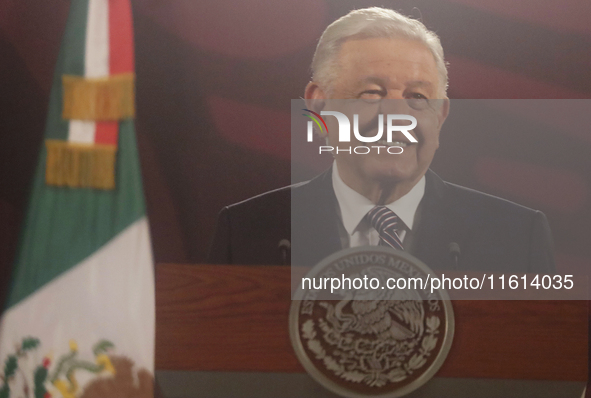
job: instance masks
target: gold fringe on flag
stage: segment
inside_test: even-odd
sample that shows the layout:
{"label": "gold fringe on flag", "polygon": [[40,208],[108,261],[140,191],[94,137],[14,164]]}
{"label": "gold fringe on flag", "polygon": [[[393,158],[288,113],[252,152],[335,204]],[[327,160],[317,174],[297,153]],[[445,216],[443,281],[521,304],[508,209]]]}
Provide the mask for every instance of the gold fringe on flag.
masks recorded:
{"label": "gold fringe on flag", "polygon": [[49,139],[45,141],[47,150],[46,177],[46,184],[54,186],[63,186],[81,188],[114,189],[115,185],[115,167],[117,147],[113,145],[85,144],[71,143],[67,141]]}
{"label": "gold fringe on flag", "polygon": [[64,119],[92,120],[112,121],[135,117],[135,76],[132,72],[103,78],[88,79],[83,77],[67,75],[62,75],[63,91],[63,111],[62,115]]}

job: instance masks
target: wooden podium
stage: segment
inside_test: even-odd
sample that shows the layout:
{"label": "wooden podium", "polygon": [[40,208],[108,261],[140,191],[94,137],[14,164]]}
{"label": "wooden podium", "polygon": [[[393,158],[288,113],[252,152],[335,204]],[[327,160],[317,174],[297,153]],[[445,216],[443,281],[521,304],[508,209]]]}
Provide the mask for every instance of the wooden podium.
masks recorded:
{"label": "wooden podium", "polygon": [[[156,377],[164,398],[217,397],[315,397],[334,397],[310,378],[299,363],[290,344],[288,325],[291,279],[290,267],[276,266],[235,266],[159,264],[156,269]],[[451,350],[444,364],[435,377],[407,397],[581,397],[587,380],[588,348],[588,305],[586,301],[464,301],[453,301],[456,324]]]}

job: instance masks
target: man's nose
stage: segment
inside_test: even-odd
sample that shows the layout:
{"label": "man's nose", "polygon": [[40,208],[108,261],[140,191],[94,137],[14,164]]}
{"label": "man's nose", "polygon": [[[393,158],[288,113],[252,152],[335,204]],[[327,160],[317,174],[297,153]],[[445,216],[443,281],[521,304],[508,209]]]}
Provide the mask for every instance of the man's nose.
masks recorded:
{"label": "man's nose", "polygon": [[403,93],[394,93],[385,97],[384,97],[380,104],[380,112],[386,114],[405,114],[409,113],[409,107],[408,103],[402,94]]}

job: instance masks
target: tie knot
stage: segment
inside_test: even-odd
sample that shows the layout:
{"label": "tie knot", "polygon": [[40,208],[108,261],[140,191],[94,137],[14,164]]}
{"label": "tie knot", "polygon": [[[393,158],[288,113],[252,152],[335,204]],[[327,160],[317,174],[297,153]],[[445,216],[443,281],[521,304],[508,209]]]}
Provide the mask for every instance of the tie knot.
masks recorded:
{"label": "tie knot", "polygon": [[380,245],[386,245],[399,250],[403,250],[402,242],[396,230],[398,225],[399,217],[391,210],[385,206],[376,206],[367,213],[367,216],[372,226],[378,233],[380,237]]}
{"label": "tie knot", "polygon": [[376,206],[368,212],[367,216],[373,228],[380,232],[387,230],[395,229],[398,224],[399,217],[391,210],[385,206]]}

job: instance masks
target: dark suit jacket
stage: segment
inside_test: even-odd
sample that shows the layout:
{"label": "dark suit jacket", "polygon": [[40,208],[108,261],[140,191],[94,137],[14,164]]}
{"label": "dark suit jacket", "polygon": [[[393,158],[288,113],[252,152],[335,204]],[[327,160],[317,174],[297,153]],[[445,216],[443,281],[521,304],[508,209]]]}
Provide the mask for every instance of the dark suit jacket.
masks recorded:
{"label": "dark suit jacket", "polygon": [[[547,219],[543,213],[505,200],[443,181],[433,172],[429,170],[426,175],[425,193],[420,205],[420,221],[413,230],[415,242],[412,254],[434,269],[451,269],[454,265],[449,246],[452,241],[460,246],[459,269],[490,272],[530,273],[553,273],[555,269],[552,239]],[[224,208],[219,215],[217,228],[208,261],[212,263],[229,264],[282,264],[282,252],[277,245],[283,239],[291,240],[293,264],[314,265],[328,255],[342,249],[339,234],[340,217],[337,212],[337,202],[332,186],[331,169],[310,181],[272,191]]]}

